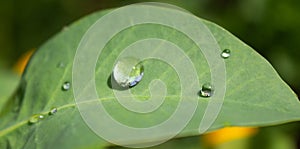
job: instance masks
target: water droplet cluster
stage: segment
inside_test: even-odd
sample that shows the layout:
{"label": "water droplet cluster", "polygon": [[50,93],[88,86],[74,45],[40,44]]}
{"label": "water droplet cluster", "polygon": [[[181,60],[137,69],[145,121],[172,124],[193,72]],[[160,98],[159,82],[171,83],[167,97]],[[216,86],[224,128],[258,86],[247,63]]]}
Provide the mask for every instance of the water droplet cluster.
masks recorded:
{"label": "water droplet cluster", "polygon": [[[39,122],[44,119],[47,115],[48,114],[35,114],[31,116],[28,121],[29,124],[34,124]],[[52,107],[48,113],[49,115],[53,115],[57,113],[58,110],[55,106],[53,109]]]}

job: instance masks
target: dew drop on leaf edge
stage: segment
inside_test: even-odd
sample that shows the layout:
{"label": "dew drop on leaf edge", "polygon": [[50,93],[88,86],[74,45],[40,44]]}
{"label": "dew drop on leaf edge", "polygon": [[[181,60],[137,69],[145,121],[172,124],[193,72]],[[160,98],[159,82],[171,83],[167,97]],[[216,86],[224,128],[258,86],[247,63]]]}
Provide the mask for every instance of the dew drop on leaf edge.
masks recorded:
{"label": "dew drop on leaf edge", "polygon": [[62,86],[62,90],[64,91],[68,91],[69,90],[71,86],[70,82],[65,82]]}
{"label": "dew drop on leaf edge", "polygon": [[211,84],[209,83],[205,83],[204,85],[203,83],[201,90],[199,92],[199,96],[204,97],[211,97],[213,94],[213,88]]}
{"label": "dew drop on leaf edge", "polygon": [[28,122],[31,124],[37,123],[38,122],[45,117],[43,116],[45,115],[39,114],[35,114],[31,116]]}
{"label": "dew drop on leaf edge", "polygon": [[229,58],[231,55],[231,51],[228,49],[224,49],[221,54],[221,57],[225,59]]}
{"label": "dew drop on leaf edge", "polygon": [[140,62],[138,59],[130,57],[126,57],[124,58],[120,58],[122,59],[118,60],[113,69],[113,75],[114,79],[118,85],[125,88],[128,87],[132,87],[136,85],[141,81],[144,74],[144,67]]}

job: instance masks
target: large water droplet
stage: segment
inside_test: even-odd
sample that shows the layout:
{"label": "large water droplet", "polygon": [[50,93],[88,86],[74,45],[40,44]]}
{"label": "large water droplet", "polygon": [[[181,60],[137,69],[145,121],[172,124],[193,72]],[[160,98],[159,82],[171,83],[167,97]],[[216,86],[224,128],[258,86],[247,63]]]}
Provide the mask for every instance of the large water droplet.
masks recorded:
{"label": "large water droplet", "polygon": [[29,120],[28,122],[31,124],[37,123],[38,122],[45,117],[43,116],[45,115],[39,114],[34,114],[36,115],[32,115]]}
{"label": "large water droplet", "polygon": [[231,51],[228,49],[227,49],[223,50],[223,52],[221,53],[221,57],[225,59],[229,58],[231,55]]}
{"label": "large water droplet", "polygon": [[144,68],[143,66],[138,59],[130,57],[125,57],[127,58],[123,58],[118,61],[117,62],[114,67],[113,72],[113,76],[117,84],[124,88],[127,87],[131,87],[135,86],[138,82],[140,82],[143,76],[144,72]]}
{"label": "large water droplet", "polygon": [[210,83],[206,83],[204,84],[203,84],[201,89],[199,93],[200,96],[203,97],[211,97],[213,93],[213,88],[211,84]]}
{"label": "large water droplet", "polygon": [[50,115],[54,115],[58,110],[58,109],[54,107],[55,108],[50,109],[49,114]]}
{"label": "large water droplet", "polygon": [[69,90],[71,86],[70,82],[65,82],[62,86],[62,90],[65,91]]}

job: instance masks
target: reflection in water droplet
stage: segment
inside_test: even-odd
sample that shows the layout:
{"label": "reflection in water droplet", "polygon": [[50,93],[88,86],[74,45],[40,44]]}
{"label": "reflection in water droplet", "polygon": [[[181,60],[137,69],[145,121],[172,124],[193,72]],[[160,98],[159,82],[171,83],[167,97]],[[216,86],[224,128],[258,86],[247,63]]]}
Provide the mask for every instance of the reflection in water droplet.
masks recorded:
{"label": "reflection in water droplet", "polygon": [[59,110],[57,108],[53,108],[49,111],[49,115],[53,115]]}
{"label": "reflection in water droplet", "polygon": [[31,124],[37,123],[38,122],[45,117],[41,114],[34,114],[36,115],[32,115],[28,122]]}
{"label": "reflection in water droplet", "polygon": [[113,72],[113,76],[118,85],[125,88],[126,87],[131,87],[135,86],[138,82],[140,82],[143,76],[144,72],[144,68],[143,66],[138,59],[130,57],[126,57],[119,60],[114,67]]}
{"label": "reflection in water droplet", "polygon": [[211,97],[213,93],[213,88],[211,84],[207,83],[203,84],[203,85],[199,93],[200,96],[203,97]]}
{"label": "reflection in water droplet", "polygon": [[66,91],[70,89],[71,85],[70,82],[65,82],[62,87],[62,90]]}
{"label": "reflection in water droplet", "polygon": [[231,51],[228,49],[227,49],[223,50],[223,52],[221,53],[221,57],[225,59],[229,58],[231,55]]}

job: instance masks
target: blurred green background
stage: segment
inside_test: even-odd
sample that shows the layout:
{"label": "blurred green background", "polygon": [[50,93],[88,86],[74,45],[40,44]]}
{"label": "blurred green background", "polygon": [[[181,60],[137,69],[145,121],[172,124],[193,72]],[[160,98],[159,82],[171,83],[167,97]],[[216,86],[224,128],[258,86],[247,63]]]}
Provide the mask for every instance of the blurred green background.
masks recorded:
{"label": "blurred green background", "polygon": [[[159,2],[165,2],[177,5],[190,11],[196,15],[216,23],[223,27],[238,37],[257,51],[267,59],[272,64],[282,77],[293,89],[299,96],[300,90],[300,25],[300,0],[160,0]],[[37,1],[31,0],[24,1],[18,0],[1,0],[0,4],[0,67],[3,69],[11,69],[21,55],[30,49],[37,48],[44,42],[58,32],[76,20],[88,14],[101,9],[118,7],[133,3],[142,2],[146,2],[143,0],[41,0]],[[299,129],[298,124],[291,124],[285,132],[292,133],[294,139],[300,136],[294,131]]]}

